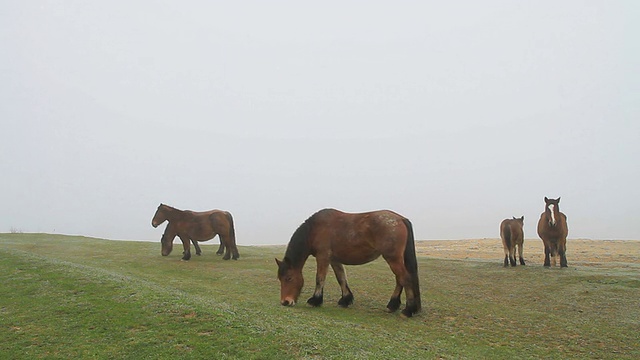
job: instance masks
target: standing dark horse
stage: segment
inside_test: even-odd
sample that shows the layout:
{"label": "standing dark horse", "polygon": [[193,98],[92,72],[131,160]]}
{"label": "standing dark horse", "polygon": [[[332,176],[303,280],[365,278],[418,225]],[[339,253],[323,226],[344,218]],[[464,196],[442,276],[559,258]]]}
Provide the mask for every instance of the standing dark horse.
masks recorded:
{"label": "standing dark horse", "polygon": [[551,266],[550,259],[550,255],[553,259],[553,266],[556,266],[556,259],[559,254],[560,258],[560,267],[567,267],[566,250],[566,240],[568,233],[567,218],[559,209],[560,196],[558,199],[549,199],[545,196],[545,210],[542,214],[538,223],[537,231],[544,244],[545,257],[544,262],[545,267]]}
{"label": "standing dark horse", "polygon": [[517,245],[520,264],[525,265],[523,254],[524,231],[523,228],[524,216],[518,218],[514,217],[511,219],[506,219],[501,222],[500,227],[500,234],[502,241],[505,256],[504,261],[504,267],[508,267],[509,263],[513,266],[516,266],[515,253]]}
{"label": "standing dark horse", "polygon": [[401,313],[408,318],[421,309],[421,304],[417,263],[412,225],[408,219],[391,211],[385,210],[363,213],[346,213],[333,209],[324,209],[310,216],[294,233],[289,243],[283,261],[276,259],[278,267],[278,278],[281,283],[281,304],[285,306],[294,306],[304,285],[302,270],[309,255],[314,255],[317,263],[316,285],[313,296],[306,302],[313,306],[320,306],[323,302],[323,289],[329,264],[331,266],[341,287],[342,295],[337,304],[345,308],[353,303],[353,295],[348,285],[344,265],[360,265],[373,261],[381,255],[389,265],[396,278],[396,287],[387,306],[388,312],[395,312],[400,306],[402,289],[406,289],[406,307]]}
{"label": "standing dark horse", "polygon": [[200,247],[196,245],[196,241],[207,241],[219,235],[221,244],[217,254],[221,254],[226,247],[226,252],[223,258],[225,260],[232,258],[236,261],[239,256],[236,244],[234,224],[232,216],[228,211],[214,210],[202,212],[195,212],[187,210],[180,210],[164,204],[160,204],[152,220],[152,226],[155,228],[165,221],[169,221],[161,240],[162,246],[162,255],[166,256],[170,254],[172,250],[174,237],[178,236],[181,240],[184,248],[183,256],[182,260],[188,260],[191,258],[190,247],[190,240],[195,245],[197,254]]}

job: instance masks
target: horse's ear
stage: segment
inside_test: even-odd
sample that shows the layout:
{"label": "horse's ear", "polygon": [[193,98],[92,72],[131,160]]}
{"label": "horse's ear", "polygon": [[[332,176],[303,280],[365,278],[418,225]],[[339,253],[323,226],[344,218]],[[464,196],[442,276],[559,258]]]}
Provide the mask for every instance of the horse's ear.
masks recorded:
{"label": "horse's ear", "polygon": [[557,202],[559,203],[561,198],[562,197],[558,197]]}
{"label": "horse's ear", "polygon": [[523,217],[522,215],[520,219],[523,221],[524,221],[524,214]]}
{"label": "horse's ear", "polygon": [[513,220],[517,220],[517,219],[514,215],[512,218]]}
{"label": "horse's ear", "polygon": [[278,267],[280,267],[282,263],[282,262],[276,258],[275,259],[276,264],[277,262]]}
{"label": "horse's ear", "polygon": [[544,200],[546,202],[548,202],[548,199],[545,195]]}

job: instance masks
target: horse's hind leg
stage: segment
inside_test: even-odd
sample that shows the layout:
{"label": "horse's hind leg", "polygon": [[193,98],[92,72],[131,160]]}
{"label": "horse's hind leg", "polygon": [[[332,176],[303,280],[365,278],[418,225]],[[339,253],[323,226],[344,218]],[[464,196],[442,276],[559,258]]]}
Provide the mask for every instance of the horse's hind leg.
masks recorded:
{"label": "horse's hind leg", "polygon": [[225,249],[224,243],[221,238],[219,248],[216,252],[217,255],[222,255],[224,252],[224,247]]}
{"label": "horse's hind leg", "polygon": [[196,240],[191,239],[191,241],[194,246],[196,250],[196,255],[200,256],[202,253],[201,249],[199,245]]}
{"label": "horse's hind leg", "polygon": [[400,294],[403,288],[405,289],[406,297],[406,305],[404,310],[402,310],[402,315],[406,317],[410,317],[419,310],[416,303],[415,294],[412,287],[412,275],[407,270],[404,264],[404,261],[385,257],[385,259],[388,263],[392,271],[396,276],[396,287],[387,308],[390,310],[395,306],[396,301],[399,301]]}
{"label": "horse's hind leg", "polygon": [[[217,251],[221,251],[221,249],[224,249],[225,254],[224,252],[223,260],[227,260],[231,259],[231,249],[229,237],[220,235],[220,240],[221,244],[219,250]],[[237,260],[237,257],[234,257],[234,260]]]}
{"label": "horse's hind leg", "polygon": [[191,256],[190,249],[190,239],[186,237],[182,236],[179,236],[183,244],[183,248],[184,248],[182,260],[186,260],[184,261],[190,260]]}
{"label": "horse's hind leg", "polygon": [[519,261],[521,265],[525,265],[525,262],[523,256],[523,243],[520,243],[518,246]]}
{"label": "horse's hind leg", "polygon": [[504,260],[504,267],[508,267],[509,265],[509,252],[508,247],[504,246],[504,251],[505,255]]}
{"label": "horse's hind leg", "polygon": [[387,305],[387,311],[390,312],[394,312],[398,310],[401,304],[401,295],[403,290],[403,286],[397,281],[396,282],[396,287]]}
{"label": "horse's hind leg", "polygon": [[239,253],[233,237],[229,235],[225,236],[220,236],[221,245],[218,251],[222,251],[223,247],[225,250],[225,254],[223,257],[224,260],[228,260],[230,259],[237,260],[239,257]]}
{"label": "horse's hind leg", "polygon": [[513,247],[509,249],[509,261],[511,266],[514,267],[516,266],[515,253],[515,246],[513,246]]}
{"label": "horse's hind leg", "polygon": [[342,295],[337,304],[342,307],[347,307],[353,303],[354,298],[352,293],[347,283],[346,273],[343,264],[333,261],[332,260],[331,264],[337,280],[341,288]]}

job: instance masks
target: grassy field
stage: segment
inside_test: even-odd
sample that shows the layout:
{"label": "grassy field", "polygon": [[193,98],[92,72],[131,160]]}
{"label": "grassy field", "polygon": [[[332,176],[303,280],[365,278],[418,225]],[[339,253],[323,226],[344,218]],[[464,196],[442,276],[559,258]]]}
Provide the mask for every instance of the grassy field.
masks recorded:
{"label": "grassy field", "polygon": [[[292,308],[279,306],[279,286],[274,258],[284,254],[284,246],[240,247],[240,261],[224,261],[214,254],[217,246],[203,246],[204,254],[184,263],[178,247],[169,257],[160,257],[160,243],[115,241],[46,234],[0,234],[0,359],[70,358],[149,359],[174,358],[251,358],[260,359],[389,358],[444,359],[482,358],[501,359],[640,358],[640,264],[634,262],[612,267],[572,265],[569,248],[569,269],[546,269],[531,262],[525,267],[503,268],[500,252],[494,260],[456,260],[422,256],[418,258],[424,310],[414,318],[406,319],[383,311],[394,286],[393,276],[383,260],[347,269],[356,303],[348,309],[338,308],[339,288],[333,277],[327,282],[324,305],[320,308],[311,308],[302,303]],[[316,263],[311,257],[305,269],[306,286],[301,297],[302,302],[312,294]]]}

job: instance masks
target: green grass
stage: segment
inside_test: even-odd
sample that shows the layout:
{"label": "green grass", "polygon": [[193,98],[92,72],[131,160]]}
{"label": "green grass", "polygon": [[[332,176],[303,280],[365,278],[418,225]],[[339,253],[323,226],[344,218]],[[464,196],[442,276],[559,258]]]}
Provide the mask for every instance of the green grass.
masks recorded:
{"label": "green grass", "polygon": [[414,318],[406,319],[383,311],[394,286],[393,276],[383,260],[347,269],[356,303],[348,309],[338,308],[339,287],[331,276],[325,290],[325,304],[320,308],[310,308],[303,303],[313,290],[315,263],[311,257],[305,269],[306,286],[299,305],[289,309],[279,305],[279,288],[274,257],[282,257],[285,247],[240,247],[240,261],[224,261],[214,254],[218,246],[203,246],[204,255],[187,262],[180,261],[179,245],[169,257],[160,257],[160,243],[115,241],[45,234],[0,234],[0,359],[71,358],[125,359],[162,358],[297,358],[414,358],[418,359],[505,358],[609,358],[640,359],[640,306],[640,275],[638,266],[619,268],[571,267],[567,269],[546,269],[538,265],[503,269],[499,253],[495,262],[459,261],[419,258],[423,311]]}

